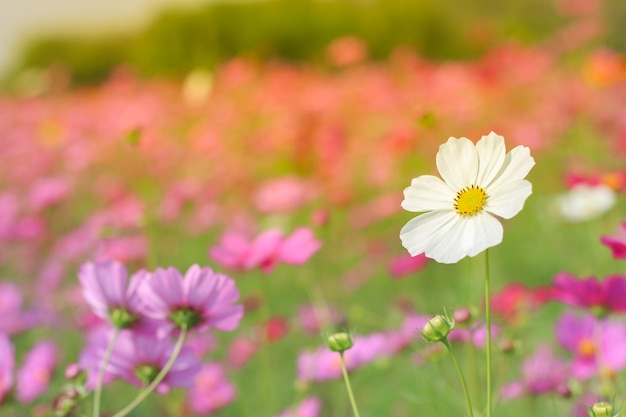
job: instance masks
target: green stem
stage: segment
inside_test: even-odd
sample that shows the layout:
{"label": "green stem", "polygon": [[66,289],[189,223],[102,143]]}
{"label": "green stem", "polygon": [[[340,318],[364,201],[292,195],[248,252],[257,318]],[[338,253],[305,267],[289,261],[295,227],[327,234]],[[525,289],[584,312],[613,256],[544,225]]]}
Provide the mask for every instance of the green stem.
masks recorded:
{"label": "green stem", "polygon": [[490,294],[490,280],[489,257],[489,253],[487,249],[485,252],[485,306],[486,328],[486,355],[487,377],[487,417],[492,417],[492,363],[491,340],[491,329]]}
{"label": "green stem", "polygon": [[108,344],[102,361],[99,369],[94,396],[93,413],[93,417],[98,417],[100,413],[101,398],[103,382],[106,368],[108,364],[118,337],[120,333],[120,328],[115,328],[114,332]]}
{"label": "green stem", "polygon": [[136,398],[123,409],[117,413],[112,416],[114,417],[122,417],[126,415],[130,412],[146,398],[162,381],[170,370],[178,356],[182,348],[186,335],[187,329],[183,327],[180,331],[180,334],[173,351],[168,361],[153,381],[142,391],[139,394]]}
{"label": "green stem", "polygon": [[350,382],[344,359],[343,352],[339,352],[340,357],[340,361],[343,375],[345,384],[348,392],[349,397],[353,411],[355,417],[359,417],[358,409],[355,401]]}
{"label": "green stem", "polygon": [[467,406],[469,415],[471,417],[473,417],[473,409],[469,393],[464,375],[458,362],[456,356],[455,356],[447,339],[445,338],[441,341],[447,348],[452,358],[458,373],[462,386]]}

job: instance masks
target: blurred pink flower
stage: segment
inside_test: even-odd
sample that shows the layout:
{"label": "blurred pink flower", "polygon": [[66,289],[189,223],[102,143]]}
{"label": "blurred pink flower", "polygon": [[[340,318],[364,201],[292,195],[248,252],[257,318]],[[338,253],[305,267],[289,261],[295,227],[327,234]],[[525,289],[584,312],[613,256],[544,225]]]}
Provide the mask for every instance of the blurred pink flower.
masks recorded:
{"label": "blurred pink flower", "polygon": [[600,240],[605,245],[609,247],[612,251],[613,257],[616,259],[626,259],[626,222],[622,222],[620,226],[614,235],[610,236],[602,236]]}
{"label": "blurred pink flower", "polygon": [[428,262],[428,258],[423,254],[412,256],[406,252],[391,259],[388,265],[388,271],[391,277],[397,279],[403,278],[422,270]]}
{"label": "blurred pink flower", "polygon": [[272,179],[261,184],[252,198],[258,210],[264,213],[289,213],[294,211],[311,201],[316,195],[314,188],[309,182],[294,176],[287,176],[285,177]]}
{"label": "blurred pink flower", "polygon": [[[163,368],[172,355],[174,344],[167,338],[158,338],[152,335],[138,333],[128,330],[121,330],[112,355],[106,369],[106,380],[110,381],[114,377],[119,377],[128,382],[139,387],[150,383]],[[193,379],[200,370],[201,364],[190,347],[183,346],[172,367],[163,380],[157,385],[156,392],[163,394],[169,392],[170,388],[177,387],[191,388],[194,383]],[[80,365],[89,372],[89,386],[93,388],[106,348],[112,336],[112,330],[99,331],[82,352],[79,361]]]}
{"label": "blurred pink flower", "polygon": [[60,177],[51,177],[41,179],[36,182],[30,187],[27,199],[29,208],[34,211],[39,211],[57,203],[61,201],[67,197],[71,190],[71,183],[68,179]]}
{"label": "blurred pink flower", "polygon": [[343,318],[339,311],[330,306],[325,306],[303,305],[298,311],[297,316],[300,325],[305,332],[311,334],[319,334],[321,330],[329,328],[333,325],[338,324]]}
{"label": "blurred pink flower", "polygon": [[567,364],[561,359],[555,356],[550,346],[545,345],[537,348],[534,354],[523,361],[522,368],[522,379],[505,385],[501,389],[501,396],[508,399],[526,395],[536,395],[550,393],[562,394],[567,392],[567,381],[569,376]]}
{"label": "blurred pink flower", "polygon": [[26,355],[22,366],[17,373],[15,397],[22,403],[29,403],[35,400],[46,391],[51,381],[53,371],[57,361],[57,346],[53,341],[39,341]]}
{"label": "blurred pink flower", "polygon": [[187,401],[192,411],[199,414],[208,414],[233,402],[236,396],[235,388],[228,380],[222,365],[216,362],[203,363],[201,370],[195,376],[193,380],[193,385],[188,392]]}
{"label": "blurred pink flower", "polygon": [[314,397],[305,397],[296,407],[290,408],[275,417],[318,417],[322,406],[321,402],[318,398]]}
{"label": "blurred pink flower", "polygon": [[522,320],[530,313],[549,301],[552,289],[547,287],[529,288],[525,284],[513,282],[505,285],[501,290],[493,294],[491,298],[491,305],[492,311],[505,321],[515,324]]}
{"label": "blurred pink flower", "polygon": [[13,385],[13,375],[15,367],[15,354],[13,345],[6,334],[0,332],[0,404]]}
{"label": "blurred pink flower", "polygon": [[228,348],[227,355],[227,363],[237,369],[242,368],[257,352],[259,348],[259,342],[249,337],[244,336],[240,336],[233,339]]}
{"label": "blurred pink flower", "polygon": [[307,262],[310,257],[321,248],[321,242],[314,238],[312,231],[304,227],[296,229],[290,236],[285,237],[279,229],[272,229],[262,233],[251,241],[247,235],[237,232],[226,232],[221,236],[220,244],[209,249],[209,254],[214,261],[226,267],[243,270],[259,268],[266,273],[270,273],[279,262],[294,265],[301,265]]}
{"label": "blurred pink flower", "polygon": [[367,58],[367,49],[365,43],[359,38],[351,36],[345,36],[335,40],[327,47],[327,56],[330,63],[337,66],[347,66],[361,62]]}
{"label": "blurred pink flower", "polygon": [[562,272],[556,275],[552,284],[551,299],[577,307],[583,308],[597,314],[602,314],[610,312],[626,312],[626,276],[618,275],[612,275],[607,277],[601,281],[594,277],[590,277],[585,279],[578,279],[570,274]]}
{"label": "blurred pink flower", "polygon": [[[321,381],[339,378],[342,376],[340,357],[338,353],[331,351],[325,344],[314,351],[308,351],[302,352],[298,355],[297,364],[297,375],[299,380],[306,381]],[[366,336],[358,336],[354,338],[355,342],[354,346],[348,350],[344,352],[345,365],[348,370],[353,370],[377,359],[391,354],[390,345],[384,333],[373,333]]]}
{"label": "blurred pink flower", "polygon": [[557,321],[555,332],[557,340],[562,347],[573,355],[571,366],[571,375],[577,379],[585,380],[601,374],[613,374],[626,368],[626,327],[623,323],[602,319],[598,319],[589,314],[580,317],[566,311]]}
{"label": "blurred pink flower", "polygon": [[167,328],[184,328],[200,332],[213,328],[225,331],[232,331],[238,326],[243,313],[243,307],[234,303],[238,300],[239,296],[234,280],[207,267],[202,268],[197,265],[193,265],[187,271],[184,278],[176,268],[170,267],[166,269],[160,268],[151,273],[147,273],[145,280],[138,290],[143,302],[141,312],[152,319],[160,321]]}
{"label": "blurred pink flower", "polygon": [[98,240],[96,250],[93,259],[98,262],[107,261],[129,262],[129,261],[146,258],[149,248],[149,244],[147,238],[141,234],[134,236],[122,236]]}

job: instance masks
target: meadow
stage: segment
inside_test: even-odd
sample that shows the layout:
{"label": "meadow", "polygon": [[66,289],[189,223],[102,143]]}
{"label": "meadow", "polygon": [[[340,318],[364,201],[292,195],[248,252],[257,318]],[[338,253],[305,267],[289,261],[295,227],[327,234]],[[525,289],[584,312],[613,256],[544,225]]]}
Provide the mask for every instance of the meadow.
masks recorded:
{"label": "meadow", "polygon": [[[527,177],[533,191],[514,218],[500,220],[504,228],[503,241],[489,249],[493,411],[496,416],[585,416],[596,401],[615,402],[614,417],[626,394],[626,218],[626,57],[583,36],[584,12],[543,43],[502,42],[470,60],[433,60],[399,45],[383,59],[371,60],[367,44],[357,37],[346,35],[327,44],[323,64],[236,56],[211,69],[197,68],[183,77],[142,77],[130,66],[118,66],[103,83],[74,87],[59,67],[25,74],[16,90],[0,97],[0,416],[115,416],[153,381],[180,340],[181,356],[169,375],[129,416],[258,416],[339,417],[353,414],[337,354],[326,346],[329,334],[351,331],[354,345],[344,353],[360,416],[468,415],[464,395],[453,363],[443,344],[425,342],[420,334],[430,318],[447,310],[457,321],[448,338],[464,373],[475,416],[487,416],[485,304],[485,251],[446,265],[421,254],[412,257],[401,244],[400,229],[417,214],[402,210],[403,192],[419,175],[439,175],[435,157],[449,137],[467,137],[474,143],[493,132],[504,137],[507,152],[518,146],[528,147],[535,164]],[[145,341],[130,331],[143,316],[170,323]],[[138,279],[144,304],[127,295],[122,275]],[[204,297],[215,308],[203,314],[190,300]],[[120,349],[106,353],[113,334],[119,335]],[[202,290],[201,280],[221,283]]]}

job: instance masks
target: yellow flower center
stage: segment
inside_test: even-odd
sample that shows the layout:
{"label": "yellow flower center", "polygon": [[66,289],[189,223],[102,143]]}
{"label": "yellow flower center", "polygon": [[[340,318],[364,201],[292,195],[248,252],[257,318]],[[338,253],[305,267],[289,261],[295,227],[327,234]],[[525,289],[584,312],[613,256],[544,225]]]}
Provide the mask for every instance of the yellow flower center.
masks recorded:
{"label": "yellow flower center", "polygon": [[476,185],[471,185],[458,191],[454,200],[454,207],[457,213],[462,216],[472,216],[482,211],[487,200],[487,195],[484,189]]}
{"label": "yellow flower center", "polygon": [[580,340],[577,347],[578,352],[580,356],[587,358],[593,357],[595,353],[595,346],[594,341],[588,338],[583,338],[585,339]]}

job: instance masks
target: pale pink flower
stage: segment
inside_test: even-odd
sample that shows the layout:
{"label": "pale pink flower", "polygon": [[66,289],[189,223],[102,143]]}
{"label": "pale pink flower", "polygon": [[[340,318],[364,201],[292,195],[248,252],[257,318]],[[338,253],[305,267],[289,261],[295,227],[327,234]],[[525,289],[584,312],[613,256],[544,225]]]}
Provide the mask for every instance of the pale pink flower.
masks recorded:
{"label": "pale pink flower", "polygon": [[306,397],[295,407],[289,409],[278,415],[275,417],[318,417],[321,410],[321,402],[318,398],[314,397]]}
{"label": "pale pink flower", "polygon": [[392,258],[387,267],[390,277],[397,279],[404,278],[421,270],[427,265],[428,259],[424,254],[420,254],[413,256],[407,253],[403,254]]}
{"label": "pale pink flower", "polygon": [[23,403],[29,403],[35,400],[46,391],[51,381],[53,371],[57,362],[58,349],[55,343],[51,341],[40,341],[26,355],[22,366],[17,374],[15,395],[18,400]]}
{"label": "pale pink flower", "polygon": [[233,339],[228,348],[227,355],[227,363],[237,369],[244,367],[248,362],[259,350],[259,342],[249,337],[237,337]]}
{"label": "pale pink flower", "polygon": [[312,185],[304,180],[294,176],[288,176],[274,179],[263,182],[253,197],[254,202],[258,210],[264,213],[289,213],[294,211],[311,201],[315,196],[315,191]]}
{"label": "pale pink flower", "polygon": [[165,328],[184,328],[188,330],[203,331],[213,328],[225,331],[232,331],[238,326],[243,313],[243,306],[234,303],[239,299],[239,293],[233,280],[225,275],[215,272],[209,267],[202,268],[197,265],[192,265],[183,277],[178,270],[172,267],[166,269],[158,268],[155,272],[150,273],[138,290],[143,302],[141,312],[147,316],[162,323]]}
{"label": "pale pink flower", "polygon": [[233,402],[236,396],[236,391],[234,386],[228,380],[222,365],[216,362],[211,362],[203,364],[200,370],[193,379],[193,385],[188,392],[187,401],[191,409],[194,413],[205,414],[211,413]]}
{"label": "pale pink flower", "polygon": [[220,244],[209,249],[209,254],[214,261],[224,266],[241,270],[247,270],[259,268],[266,273],[272,272],[275,266],[280,263],[299,265],[306,263],[311,256],[321,248],[321,242],[314,238],[312,231],[304,227],[296,229],[291,235],[285,237],[279,229],[272,229],[262,233],[252,240],[247,235],[237,232],[228,232],[222,235]]}

